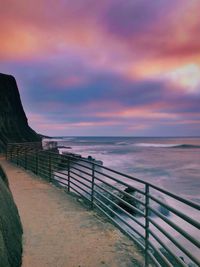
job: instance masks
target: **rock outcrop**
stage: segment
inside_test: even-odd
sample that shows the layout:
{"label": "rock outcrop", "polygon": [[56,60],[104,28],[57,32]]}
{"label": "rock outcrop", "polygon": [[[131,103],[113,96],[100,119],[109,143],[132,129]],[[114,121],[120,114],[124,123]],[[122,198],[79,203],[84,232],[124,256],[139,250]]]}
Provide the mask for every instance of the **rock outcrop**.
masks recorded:
{"label": "rock outcrop", "polygon": [[[144,205],[143,205],[136,200],[134,200],[137,199],[145,203],[145,196],[138,192],[134,189],[130,187],[128,187],[124,189],[124,192],[129,194],[131,196],[123,195],[121,198],[125,201],[130,204],[134,207],[143,212],[144,212],[145,208]],[[168,215],[169,217],[170,213],[168,209],[164,206],[150,199],[149,202],[150,206],[163,215],[167,217]],[[131,214],[136,216],[140,216],[137,211],[135,211],[126,205],[122,202],[119,202],[118,205]],[[160,201],[165,204],[167,204],[167,202],[163,196],[159,193],[154,193],[155,197]],[[151,211],[149,211],[149,216],[155,216],[155,214]],[[133,196],[135,199],[134,199],[130,197]]]}
{"label": "rock outcrop", "polygon": [[7,178],[4,172],[0,166],[0,267],[17,267],[21,266],[22,246],[22,228],[20,220],[17,209],[15,204],[9,187]]}
{"label": "rock outcrop", "polygon": [[27,119],[21,101],[20,96],[15,78],[13,76],[2,74],[0,72],[0,152],[4,152],[6,148],[7,143],[16,142],[27,142],[31,141],[33,142],[37,141],[41,141],[41,137],[34,131],[29,127]]}

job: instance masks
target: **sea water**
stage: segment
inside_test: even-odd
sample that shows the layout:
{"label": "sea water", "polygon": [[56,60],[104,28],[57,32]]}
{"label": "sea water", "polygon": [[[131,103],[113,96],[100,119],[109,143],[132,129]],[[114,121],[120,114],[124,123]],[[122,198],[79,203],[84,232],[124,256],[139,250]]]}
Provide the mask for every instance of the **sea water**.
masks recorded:
{"label": "sea water", "polygon": [[152,138],[144,137],[63,137],[59,138],[56,138],[58,145],[62,146],[71,147],[71,149],[63,148],[60,150],[80,154],[86,158],[89,154],[96,159],[103,161],[103,165],[140,179],[150,182],[192,201],[200,203],[200,138],[189,137],[185,138],[164,138],[158,137]]}

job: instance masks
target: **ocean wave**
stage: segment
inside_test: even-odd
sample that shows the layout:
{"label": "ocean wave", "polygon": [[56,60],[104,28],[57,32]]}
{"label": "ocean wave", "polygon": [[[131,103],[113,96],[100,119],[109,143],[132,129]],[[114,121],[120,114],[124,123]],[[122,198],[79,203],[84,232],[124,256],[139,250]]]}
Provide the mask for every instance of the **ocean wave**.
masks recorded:
{"label": "ocean wave", "polygon": [[183,144],[170,144],[154,143],[137,143],[139,144],[135,144],[135,146],[145,147],[166,148],[186,148],[184,149],[191,148],[200,148],[200,145]]}
{"label": "ocean wave", "polygon": [[127,142],[117,142],[116,145],[129,145],[129,143]]}
{"label": "ocean wave", "polygon": [[75,137],[61,137],[61,140],[66,141],[70,141],[75,140]]}

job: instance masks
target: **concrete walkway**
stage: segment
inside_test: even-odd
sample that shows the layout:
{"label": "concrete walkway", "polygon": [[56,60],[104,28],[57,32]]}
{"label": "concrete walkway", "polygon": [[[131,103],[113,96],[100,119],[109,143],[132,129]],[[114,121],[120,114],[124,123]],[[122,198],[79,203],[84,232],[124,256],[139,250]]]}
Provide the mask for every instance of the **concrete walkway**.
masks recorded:
{"label": "concrete walkway", "polygon": [[78,198],[66,193],[63,189],[59,189],[42,180],[36,176],[17,167],[0,157],[0,163],[6,172],[15,201],[18,207],[24,231],[24,240],[23,267],[119,267],[124,267],[143,266],[138,263],[142,261],[140,253],[130,240],[126,237],[116,228],[97,213],[89,210],[78,202]]}

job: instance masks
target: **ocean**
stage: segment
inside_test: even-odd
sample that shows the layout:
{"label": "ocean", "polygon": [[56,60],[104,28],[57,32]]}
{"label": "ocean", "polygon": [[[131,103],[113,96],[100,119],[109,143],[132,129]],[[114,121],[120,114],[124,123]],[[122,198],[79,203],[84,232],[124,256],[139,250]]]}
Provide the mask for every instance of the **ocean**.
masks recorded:
{"label": "ocean", "polygon": [[62,148],[61,151],[66,151],[80,154],[85,157],[91,156],[97,160],[103,161],[103,165],[140,179],[153,183],[162,188],[164,188],[180,196],[196,202],[200,203],[200,137],[178,137],[174,138],[154,137],[58,137],[52,140],[57,141],[59,146],[71,147],[70,149]]}

